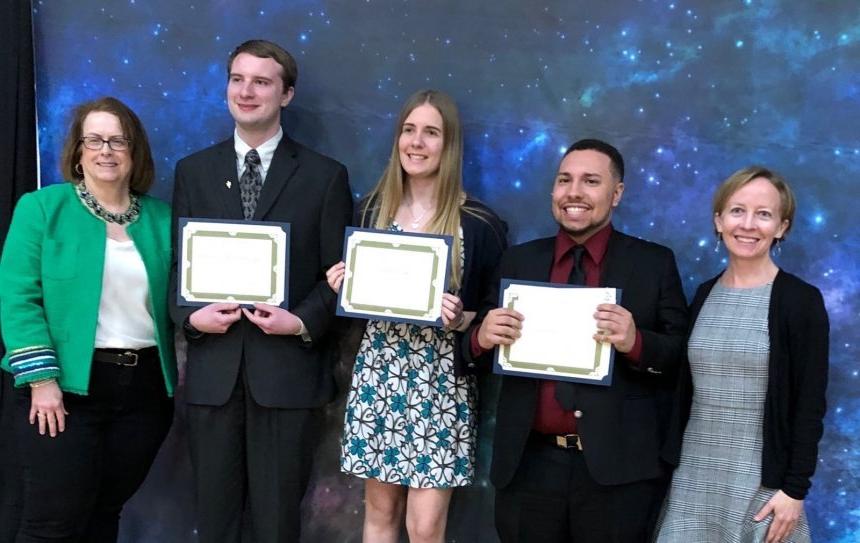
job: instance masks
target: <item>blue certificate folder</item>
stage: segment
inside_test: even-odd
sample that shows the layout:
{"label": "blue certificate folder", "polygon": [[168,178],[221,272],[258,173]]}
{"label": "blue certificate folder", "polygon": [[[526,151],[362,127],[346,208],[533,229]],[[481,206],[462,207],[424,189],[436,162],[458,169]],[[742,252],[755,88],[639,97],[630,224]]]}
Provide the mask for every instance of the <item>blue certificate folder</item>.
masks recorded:
{"label": "blue certificate folder", "polygon": [[[441,308],[439,304],[440,297],[447,287],[449,276],[449,263],[451,256],[453,240],[451,236],[349,227],[345,231],[343,251],[343,260],[346,266],[346,274],[338,295],[336,314],[340,316],[431,326],[442,327]],[[411,307],[398,307],[396,303],[388,303],[365,299],[359,300],[353,299],[355,281],[363,279],[355,274],[357,267],[356,262],[359,248],[376,249],[380,252],[391,251],[392,258],[396,258],[398,251],[432,257],[433,272],[426,306],[421,308]],[[381,298],[391,298],[390,293],[386,292]],[[425,284],[417,288],[427,288]]]}
{"label": "blue certificate folder", "polygon": [[[244,307],[252,308],[255,302],[268,303],[268,296],[223,293],[191,292],[189,296],[183,295],[183,284],[190,284],[190,273],[183,275],[183,264],[186,259],[190,259],[193,239],[187,245],[183,231],[189,223],[211,224],[214,228],[208,232],[199,229],[194,236],[227,237],[224,226],[234,225],[238,231],[253,226],[270,228],[281,236],[284,247],[280,251],[273,240],[270,255],[273,264],[282,263],[282,277],[273,270],[267,281],[266,288],[271,294],[283,288],[283,301],[276,305],[285,309],[289,308],[290,230],[290,223],[259,221],[243,221],[179,217],[177,229],[177,306],[204,306],[212,303],[237,301]],[[235,235],[255,240],[272,240],[271,236],[257,232],[241,232]],[[224,254],[225,262],[231,257]]]}
{"label": "blue certificate folder", "polygon": [[[594,385],[611,386],[614,367],[615,351],[614,347],[609,349],[608,358],[601,361],[600,350],[600,344],[595,341],[595,351],[593,355],[594,367],[590,369],[576,368],[559,368],[553,361],[533,360],[524,361],[510,360],[510,346],[497,346],[494,358],[493,372],[497,374],[532,378],[574,382]],[[520,285],[542,287],[554,289],[588,288],[581,285],[575,285],[515,280],[503,278],[501,281],[499,297],[499,307],[504,307],[505,291],[513,285]],[[615,289],[614,299],[607,300],[603,303],[618,303],[621,297],[621,289]],[[595,371],[599,367],[606,372],[598,377]],[[509,308],[516,309],[513,304],[508,304]],[[528,315],[523,315],[528,320]]]}

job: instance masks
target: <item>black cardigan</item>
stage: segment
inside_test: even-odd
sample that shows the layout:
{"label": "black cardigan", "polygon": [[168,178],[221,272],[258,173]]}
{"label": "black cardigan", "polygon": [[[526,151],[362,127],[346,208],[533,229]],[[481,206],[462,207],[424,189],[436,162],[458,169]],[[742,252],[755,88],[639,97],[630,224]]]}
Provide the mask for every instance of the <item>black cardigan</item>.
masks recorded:
{"label": "black cardigan", "polygon": [[[770,350],[763,428],[762,483],[764,487],[780,489],[794,499],[804,499],[811,485],[810,480],[816,468],[818,444],[823,432],[823,419],[826,409],[825,394],[828,376],[829,328],[828,317],[820,291],[792,274],[779,270],[772,287],[768,315]],[[663,459],[674,465],[678,465],[685,426],[689,417],[693,393],[693,386],[688,359],[682,363],[678,387],[679,391],[667,441],[663,451]],[[691,327],[695,325],[700,310],[719,275],[699,286],[691,306]]]}

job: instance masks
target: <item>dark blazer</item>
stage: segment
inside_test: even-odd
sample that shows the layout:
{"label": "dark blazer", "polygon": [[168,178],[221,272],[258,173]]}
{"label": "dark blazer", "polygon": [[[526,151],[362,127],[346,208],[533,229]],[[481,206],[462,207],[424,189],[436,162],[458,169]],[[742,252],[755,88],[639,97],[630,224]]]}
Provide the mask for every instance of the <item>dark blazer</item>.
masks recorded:
{"label": "dark blazer", "polygon": [[478,200],[467,198],[463,207],[469,211],[461,211],[461,227],[463,231],[463,243],[465,258],[462,286],[459,294],[465,311],[478,311],[483,297],[490,285],[502,255],[507,246],[507,225],[493,211]]}
{"label": "dark blazer", "polygon": [[[674,371],[682,358],[686,344],[687,308],[673,253],[668,248],[612,231],[604,259],[600,281],[601,286],[623,289],[620,305],[631,311],[638,330],[642,332],[642,352],[639,364],[634,364],[622,355],[616,355],[612,386],[575,385],[575,407],[584,414],[577,422],[584,448],[583,452],[590,474],[599,484],[612,485],[658,477],[662,472],[659,458],[674,378]],[[517,469],[533,424],[537,403],[539,380],[504,376],[497,406],[491,480],[498,489],[509,485]],[[548,282],[552,265],[555,237],[532,241],[509,249],[505,254],[491,289],[473,326],[477,326],[489,310],[498,307],[499,278],[507,278]],[[472,359],[468,342],[464,342],[462,353],[465,360],[486,365],[492,360],[492,353],[488,353],[476,361]]]}
{"label": "dark blazer", "polygon": [[[352,199],[344,166],[293,141],[284,135],[276,150],[258,201],[254,220],[291,223],[289,286],[289,310],[302,319],[312,339],[305,343],[300,336],[266,335],[255,325],[243,318],[223,334],[205,334],[197,339],[189,338],[184,395],[189,403],[205,405],[223,405],[230,398],[243,357],[246,365],[247,383],[255,400],[264,407],[293,408],[314,408],[329,402],[335,393],[332,372],[335,354],[325,340],[333,318],[335,296],[325,281],[325,270],[341,259],[344,229],[352,218]],[[232,138],[180,160],[176,167],[173,204],[174,236],[178,217],[243,220],[234,143]],[[196,308],[177,306],[174,302],[171,313],[174,320],[180,327]],[[176,262],[174,257],[171,292],[176,295]]]}
{"label": "dark blazer", "polygon": [[[770,349],[763,429],[762,486],[780,489],[792,498],[804,499],[811,485],[810,480],[816,468],[818,444],[823,432],[823,419],[826,409],[825,394],[828,376],[829,321],[820,290],[791,274],[780,270],[772,285],[768,315],[768,325]],[[680,372],[676,407],[673,413],[669,436],[664,451],[664,458],[674,466],[679,463],[684,430],[689,417],[694,388],[689,363],[685,357]],[[720,274],[699,286],[691,307],[691,330],[703,305]]]}

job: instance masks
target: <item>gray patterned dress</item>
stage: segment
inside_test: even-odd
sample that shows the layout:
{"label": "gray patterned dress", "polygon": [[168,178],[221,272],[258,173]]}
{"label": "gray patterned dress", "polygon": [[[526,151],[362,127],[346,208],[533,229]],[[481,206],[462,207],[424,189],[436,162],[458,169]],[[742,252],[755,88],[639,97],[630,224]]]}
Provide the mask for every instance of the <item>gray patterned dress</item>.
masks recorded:
{"label": "gray patterned dress", "polygon": [[[345,414],[345,425],[341,446],[341,471],[352,475],[417,488],[448,488],[472,484],[474,474],[476,427],[476,381],[474,376],[454,377],[454,333],[440,328],[372,320],[367,323],[356,358]],[[460,264],[464,263],[461,243]]]}
{"label": "gray patterned dress", "polygon": [[[684,436],[680,464],[675,472],[659,526],[658,542],[700,543],[751,542],[764,541],[772,516],[759,523],[752,519],[777,490],[761,487],[761,458],[763,443],[763,415],[768,376],[769,337],[768,332],[768,308],[772,284],[751,288],[728,288],[717,282],[705,302],[689,339],[688,352],[694,387],[690,418]],[[797,543],[811,541],[805,514],[787,541]]]}

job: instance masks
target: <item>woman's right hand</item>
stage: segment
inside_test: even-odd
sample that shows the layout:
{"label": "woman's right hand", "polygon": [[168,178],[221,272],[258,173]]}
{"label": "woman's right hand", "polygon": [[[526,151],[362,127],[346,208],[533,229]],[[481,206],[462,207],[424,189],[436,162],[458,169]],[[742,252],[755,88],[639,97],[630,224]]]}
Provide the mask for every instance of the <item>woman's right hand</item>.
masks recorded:
{"label": "woman's right hand", "polygon": [[326,273],[327,282],[330,287],[335,293],[339,292],[341,286],[345,275],[345,263],[341,261],[329,268]]}
{"label": "woman's right hand", "polygon": [[39,435],[45,435],[46,429],[51,437],[56,437],[58,433],[65,431],[65,416],[69,414],[64,408],[62,391],[55,380],[31,388],[31,406],[29,417],[30,424],[38,423]]}

